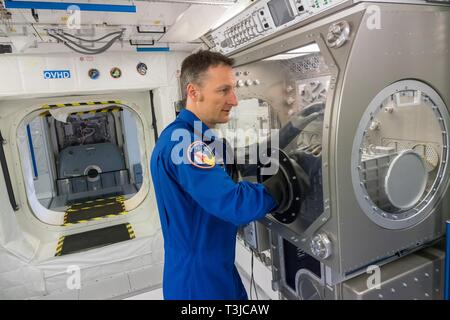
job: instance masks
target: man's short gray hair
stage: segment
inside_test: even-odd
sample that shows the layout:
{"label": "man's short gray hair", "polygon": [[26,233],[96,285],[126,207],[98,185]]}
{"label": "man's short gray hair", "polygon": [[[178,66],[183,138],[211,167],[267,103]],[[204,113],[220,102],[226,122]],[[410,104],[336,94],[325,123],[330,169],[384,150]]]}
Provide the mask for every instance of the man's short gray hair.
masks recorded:
{"label": "man's short gray hair", "polygon": [[226,57],[225,55],[215,52],[208,51],[204,50],[201,50],[185,58],[183,62],[182,62],[180,78],[180,84],[184,102],[186,101],[187,97],[187,84],[192,83],[198,85],[202,85],[202,80],[209,67],[214,67],[222,65],[233,67],[234,63],[234,59]]}

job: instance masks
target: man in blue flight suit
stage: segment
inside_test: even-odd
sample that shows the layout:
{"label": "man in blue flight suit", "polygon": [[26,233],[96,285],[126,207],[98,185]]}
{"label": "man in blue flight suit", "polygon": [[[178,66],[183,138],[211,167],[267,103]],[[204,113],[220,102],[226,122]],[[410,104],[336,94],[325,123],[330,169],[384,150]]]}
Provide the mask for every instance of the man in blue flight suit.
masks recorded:
{"label": "man in blue flight suit", "polygon": [[217,156],[210,144],[216,140],[211,130],[216,124],[228,122],[231,110],[237,103],[232,59],[217,53],[206,51],[201,51],[187,57],[182,63],[181,74],[181,82],[186,99],[186,109],[182,110],[176,119],[161,134],[154,149],[151,159],[151,171],[160,217],[164,241],[165,257],[163,281],[163,293],[165,299],[247,299],[247,295],[235,265],[235,253],[236,237],[238,226],[260,219],[276,208],[278,204],[285,201],[284,187],[286,180],[280,170],[263,184],[252,183],[243,181],[236,184],[219,163]]}

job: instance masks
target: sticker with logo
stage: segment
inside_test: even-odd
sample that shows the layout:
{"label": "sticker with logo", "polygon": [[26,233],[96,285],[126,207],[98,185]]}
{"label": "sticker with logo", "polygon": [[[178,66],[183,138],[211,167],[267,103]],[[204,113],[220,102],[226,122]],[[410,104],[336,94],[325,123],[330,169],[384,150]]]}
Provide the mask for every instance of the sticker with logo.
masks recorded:
{"label": "sticker with logo", "polygon": [[93,68],[88,71],[88,75],[91,79],[95,80],[99,78],[100,74],[99,70],[94,68]]}
{"label": "sticker with logo", "polygon": [[190,144],[187,150],[187,154],[189,162],[193,165],[199,168],[206,169],[214,167],[216,163],[214,154],[207,144],[202,141],[195,141]]}
{"label": "sticker with logo", "polygon": [[112,78],[115,78],[116,79],[121,77],[122,73],[120,69],[116,67],[115,67],[110,70],[110,76],[111,74]]}
{"label": "sticker with logo", "polygon": [[141,62],[141,63],[138,64],[136,68],[137,68],[137,72],[141,75],[146,75],[148,69],[146,64]]}

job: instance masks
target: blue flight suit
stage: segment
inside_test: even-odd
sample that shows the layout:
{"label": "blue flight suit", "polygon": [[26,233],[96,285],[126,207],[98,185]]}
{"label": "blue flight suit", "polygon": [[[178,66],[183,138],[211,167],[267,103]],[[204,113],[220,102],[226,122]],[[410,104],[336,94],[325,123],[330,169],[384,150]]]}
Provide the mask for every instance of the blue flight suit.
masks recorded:
{"label": "blue flight suit", "polygon": [[[189,159],[189,150],[178,151],[181,139],[179,135],[180,129],[187,133],[188,144],[202,144],[202,135],[207,134],[204,138],[215,140],[207,133],[208,127],[201,123],[201,133],[194,129],[194,121],[200,121],[190,110],[182,110],[178,117],[161,134],[155,146],[151,159],[151,172],[157,200],[164,240],[165,257],[163,281],[164,299],[247,299],[247,294],[234,264],[237,227],[262,218],[278,205],[262,184],[243,182],[235,183],[220,164],[199,166]],[[184,162],[176,165],[172,159],[173,154],[183,157]]]}

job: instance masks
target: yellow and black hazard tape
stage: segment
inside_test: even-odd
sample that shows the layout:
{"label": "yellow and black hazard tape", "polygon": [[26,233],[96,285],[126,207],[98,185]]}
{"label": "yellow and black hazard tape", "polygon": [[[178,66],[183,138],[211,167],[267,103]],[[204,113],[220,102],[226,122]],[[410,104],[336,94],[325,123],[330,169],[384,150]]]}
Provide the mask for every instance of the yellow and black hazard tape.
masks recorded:
{"label": "yellow and black hazard tape", "polygon": [[55,256],[61,256],[63,245],[65,237],[66,236],[61,236],[58,241],[56,251]]}
{"label": "yellow and black hazard tape", "polygon": [[84,210],[88,210],[94,208],[98,208],[110,205],[117,204],[122,204],[122,209],[125,210],[123,201],[118,201],[116,202],[110,202],[103,204],[99,204],[80,208],[74,209],[70,208],[65,212],[67,213],[72,212],[76,212]]}
{"label": "yellow and black hazard tape", "polygon": [[99,105],[112,104],[122,104],[122,100],[113,100],[111,101],[100,101],[80,102],[69,103],[59,104],[53,104],[49,105],[49,104],[42,105],[42,109],[51,109],[65,107],[85,106]]}
{"label": "yellow and black hazard tape", "polygon": [[[74,204],[65,212],[63,226],[69,226],[81,223],[92,221],[97,221],[121,215],[129,214],[125,207],[125,202],[124,204],[125,198],[122,196],[114,196],[116,197],[102,198],[81,203]],[[100,208],[106,206],[116,204],[114,203],[120,204],[122,211],[117,213],[105,214],[102,216],[89,219],[77,220],[79,221],[67,223],[69,213],[73,213],[94,208]],[[96,204],[94,203],[105,200],[116,200],[114,201],[103,204]],[[87,205],[84,207],[73,209],[73,206],[77,205]],[[92,203],[94,205],[88,205]]]}
{"label": "yellow and black hazard tape", "polygon": [[[95,114],[99,113],[116,112],[121,111],[124,109],[120,107],[111,107],[109,108],[101,109],[85,111],[70,113],[70,115],[75,115],[79,116],[87,114]],[[39,114],[42,117],[49,117],[51,116],[50,112],[46,111]]]}
{"label": "yellow and black hazard tape", "polygon": [[100,198],[93,200],[88,201],[81,203],[77,203],[71,205],[73,206],[87,204],[93,203],[106,200],[114,200],[114,198],[117,202],[121,203],[126,199],[122,196],[115,196],[111,197],[105,198]]}
{"label": "yellow and black hazard tape", "polygon": [[69,222],[71,223],[66,222],[67,216],[65,216],[64,222],[63,226],[69,226],[77,224],[84,223],[92,221],[97,221],[109,218],[111,218],[122,215],[126,215],[130,212],[126,211],[124,211],[117,213],[107,214],[103,216],[84,220],[79,220],[75,222]]}
{"label": "yellow and black hazard tape", "polygon": [[93,114],[100,113],[113,112],[122,111],[123,109],[119,107],[115,107],[113,108],[99,109],[95,110],[85,111],[81,112],[71,113],[71,115],[75,114],[79,116],[86,114]]}
{"label": "yellow and black hazard tape", "polygon": [[127,225],[127,227],[130,238],[130,239],[134,239],[136,237],[134,232],[133,228],[130,223],[127,223],[126,227]]}
{"label": "yellow and black hazard tape", "polygon": [[[58,245],[57,243],[56,248],[55,257],[61,256],[62,254],[64,244],[64,240],[67,238],[65,236],[61,236],[58,240]],[[135,235],[134,230],[130,223],[126,223],[125,225],[127,229],[130,240],[136,238],[136,233]],[[68,237],[67,241],[69,241],[71,236],[66,236]],[[119,226],[123,226],[123,223],[122,225]],[[77,234],[75,235],[80,235],[78,234]],[[67,249],[66,252],[67,254]]]}

